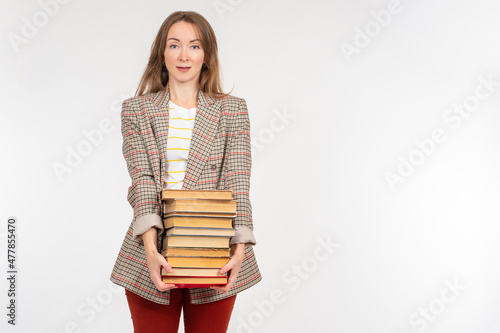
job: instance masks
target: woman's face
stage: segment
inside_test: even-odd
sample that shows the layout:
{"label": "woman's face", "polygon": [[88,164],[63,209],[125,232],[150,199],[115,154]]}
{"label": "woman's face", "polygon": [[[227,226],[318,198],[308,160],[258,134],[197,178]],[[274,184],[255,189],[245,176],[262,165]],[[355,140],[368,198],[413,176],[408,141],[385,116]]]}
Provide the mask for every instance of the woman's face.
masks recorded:
{"label": "woman's face", "polygon": [[167,42],[164,54],[165,63],[169,74],[169,82],[176,81],[179,83],[186,83],[192,81],[199,82],[199,77],[204,59],[204,52],[202,48],[201,41],[198,39],[195,25],[191,23],[181,21],[173,24],[170,28],[167,35]]}

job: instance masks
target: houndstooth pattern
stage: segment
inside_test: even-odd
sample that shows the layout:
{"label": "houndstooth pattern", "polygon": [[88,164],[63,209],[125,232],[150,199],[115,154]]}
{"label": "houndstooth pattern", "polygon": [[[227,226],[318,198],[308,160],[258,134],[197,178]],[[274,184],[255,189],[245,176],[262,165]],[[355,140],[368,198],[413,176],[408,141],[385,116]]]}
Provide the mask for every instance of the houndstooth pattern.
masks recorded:
{"label": "houndstooth pattern", "polygon": [[[165,168],[168,127],[168,112],[169,90],[168,84],[166,89],[156,93],[150,93],[123,101],[121,113],[123,142],[122,150],[132,182],[127,195],[127,199],[134,210],[133,219],[128,228],[110,277],[111,281],[149,300],[162,304],[169,304],[170,292],[159,292],[150,278],[144,247],[140,236],[136,242],[133,238],[133,222],[140,217],[151,214],[161,215],[161,193]],[[251,166],[250,122],[245,99],[229,96],[216,100],[200,90],[198,94],[198,104],[183,189],[230,189],[233,193],[233,200],[237,200],[237,215],[233,222],[233,227],[247,227],[253,230],[252,209],[249,197]],[[191,303],[198,304],[206,303],[232,296],[256,284],[262,279],[252,246],[246,246],[244,259],[237,280],[227,295],[209,288],[190,288]],[[157,249],[161,250],[162,241],[161,232],[157,234]]]}

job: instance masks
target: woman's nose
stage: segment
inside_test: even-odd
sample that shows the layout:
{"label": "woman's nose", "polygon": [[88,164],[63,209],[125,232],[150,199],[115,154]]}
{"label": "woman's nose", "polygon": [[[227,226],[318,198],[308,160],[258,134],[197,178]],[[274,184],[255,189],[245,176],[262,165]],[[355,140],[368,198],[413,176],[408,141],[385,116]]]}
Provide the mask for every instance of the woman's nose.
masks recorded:
{"label": "woman's nose", "polygon": [[181,49],[180,60],[186,61],[188,60],[187,57],[187,49],[185,48],[183,48]]}

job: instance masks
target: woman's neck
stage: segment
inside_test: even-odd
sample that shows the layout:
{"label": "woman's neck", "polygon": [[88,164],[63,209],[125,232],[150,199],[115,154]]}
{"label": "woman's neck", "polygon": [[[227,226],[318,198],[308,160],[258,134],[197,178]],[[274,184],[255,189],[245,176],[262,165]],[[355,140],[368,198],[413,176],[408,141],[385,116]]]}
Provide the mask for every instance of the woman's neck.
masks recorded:
{"label": "woman's neck", "polygon": [[198,101],[198,95],[199,85],[195,85],[191,83],[182,84],[178,84],[174,82],[169,82],[169,100],[172,100],[175,104],[188,109],[195,107],[197,107]]}

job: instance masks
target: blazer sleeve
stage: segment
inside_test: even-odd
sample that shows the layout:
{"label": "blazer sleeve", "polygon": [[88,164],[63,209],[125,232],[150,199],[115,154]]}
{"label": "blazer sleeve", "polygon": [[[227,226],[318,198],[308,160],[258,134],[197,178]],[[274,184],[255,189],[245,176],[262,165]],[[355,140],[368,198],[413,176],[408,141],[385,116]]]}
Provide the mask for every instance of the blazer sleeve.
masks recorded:
{"label": "blazer sleeve", "polygon": [[155,184],[153,168],[151,167],[146,148],[145,141],[149,140],[141,130],[138,120],[138,107],[136,107],[131,99],[122,102],[121,123],[121,130],[123,138],[122,152],[126,162],[128,170],[132,183],[128,190],[127,199],[133,209],[133,239],[142,243],[141,235],[147,231],[152,227],[156,227],[159,232],[164,230],[161,218],[161,209]]}
{"label": "blazer sleeve", "polygon": [[236,234],[230,239],[230,244],[244,243],[247,245],[256,245],[256,241],[253,233],[252,210],[251,203],[249,197],[251,169],[252,163],[251,151],[250,122],[246,102],[244,99],[240,99],[236,121],[236,131],[231,140],[228,155],[228,169],[227,178],[229,187],[232,191],[233,199],[237,201],[237,213],[233,225],[236,230]]}

